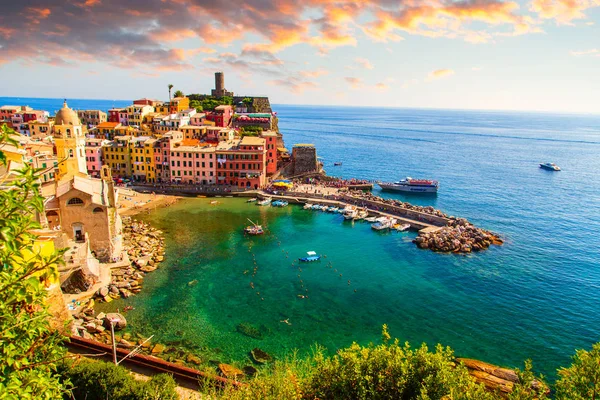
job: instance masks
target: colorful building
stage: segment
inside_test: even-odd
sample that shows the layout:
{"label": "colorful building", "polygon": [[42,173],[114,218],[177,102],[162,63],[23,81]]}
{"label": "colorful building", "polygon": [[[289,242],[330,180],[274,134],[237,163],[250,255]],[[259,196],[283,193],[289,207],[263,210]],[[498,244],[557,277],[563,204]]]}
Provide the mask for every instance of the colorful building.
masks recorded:
{"label": "colorful building", "polygon": [[52,128],[54,125],[54,120],[48,120],[47,122],[43,122],[35,121],[29,123],[29,133],[31,138],[36,139],[42,139],[51,135],[52,133]]}
{"label": "colorful building", "polygon": [[127,112],[127,117],[128,123],[127,125],[135,127],[141,127],[145,115],[149,113],[154,112],[154,107],[150,105],[140,104],[134,104],[126,108]]}
{"label": "colorful building", "polygon": [[179,131],[169,131],[156,141],[154,145],[154,162],[156,173],[156,182],[158,183],[171,181],[171,177],[170,160],[171,150],[175,145],[183,140],[183,133]]}
{"label": "colorful building", "polygon": [[217,165],[217,184],[222,185],[229,185],[236,186],[240,188],[251,188],[256,189],[264,187],[266,183],[266,140],[262,138],[248,136],[243,138],[219,143],[216,149]]}
{"label": "colorful building", "polygon": [[272,131],[263,131],[260,136],[265,139],[266,143],[266,171],[267,175],[271,175],[275,173],[278,168],[278,162],[277,141],[279,136],[276,132]]}
{"label": "colorful building", "polygon": [[168,113],[171,114],[176,114],[182,111],[186,110],[190,108],[189,103],[189,98],[184,96],[185,97],[176,97],[172,99],[169,103],[169,109]]}
{"label": "colorful building", "polygon": [[102,165],[102,151],[103,145],[108,143],[108,140],[99,138],[86,138],[86,162],[88,174],[92,177],[96,178],[100,178],[100,173]]}
{"label": "colorful building", "polygon": [[205,126],[199,126],[187,125],[179,128],[179,129],[184,135],[184,139],[196,139],[201,140],[205,138],[207,130]]}
{"label": "colorful building", "polygon": [[155,183],[155,175],[154,147],[155,139],[149,137],[145,137],[135,137],[131,139],[131,168],[134,181],[143,182]]}
{"label": "colorful building", "polygon": [[107,113],[99,110],[78,110],[77,113],[81,123],[89,128],[90,127],[97,126],[107,121]]}
{"label": "colorful building", "polygon": [[131,163],[131,136],[115,136],[113,140],[107,143],[102,146],[103,164],[104,165],[109,167],[113,176],[116,178],[129,178],[132,176]]}
{"label": "colorful building", "polygon": [[121,127],[121,124],[117,122],[104,122],[99,124],[94,128],[88,131],[89,136],[100,139],[113,140],[114,137],[119,135],[116,130]]}
{"label": "colorful building", "polygon": [[20,112],[32,111],[33,109],[27,106],[16,106],[6,105],[0,107],[0,124],[5,123],[12,127],[12,116],[17,113]]}
{"label": "colorful building", "polygon": [[75,111],[69,108],[65,100],[63,107],[56,114],[52,130],[56,149],[56,154],[58,161],[58,174],[57,179],[66,179],[71,176],[76,176],[80,175],[87,176],[87,167],[85,157],[85,137],[82,126]]}
{"label": "colorful building", "polygon": [[232,106],[228,105],[221,105],[217,106],[213,112],[208,112],[206,115],[206,119],[215,123],[215,126],[222,127],[228,127],[234,114]]}
{"label": "colorful building", "polygon": [[108,111],[107,122],[119,122],[119,114],[125,111],[123,110],[125,109],[117,108],[113,108],[109,110]]}
{"label": "colorful building", "polygon": [[195,139],[186,139],[173,143],[170,153],[171,181],[178,183],[199,184],[206,185],[215,184],[216,180],[216,164],[215,147]]}

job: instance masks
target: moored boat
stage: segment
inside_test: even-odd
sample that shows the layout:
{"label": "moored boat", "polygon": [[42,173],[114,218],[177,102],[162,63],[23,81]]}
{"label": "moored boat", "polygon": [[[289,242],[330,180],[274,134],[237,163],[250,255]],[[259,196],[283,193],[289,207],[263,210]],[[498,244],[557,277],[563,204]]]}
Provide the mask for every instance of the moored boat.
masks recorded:
{"label": "moored boat", "polygon": [[299,258],[299,261],[304,262],[311,262],[320,260],[321,256],[319,255],[317,255],[317,253],[313,251],[308,251],[306,257],[303,257]]}
{"label": "moored boat", "polygon": [[288,202],[286,201],[280,200],[276,200],[271,203],[271,206],[276,207],[284,207],[288,206]]}
{"label": "moored boat", "polygon": [[250,235],[261,235],[265,232],[264,231],[261,225],[259,225],[248,219],[252,224],[253,225],[247,226],[244,230],[244,232]]}
{"label": "moored boat", "polygon": [[251,198],[247,200],[247,203],[250,203],[255,202],[259,199],[255,198]]}
{"label": "moored boat", "polygon": [[555,164],[553,163],[547,162],[549,163],[541,163],[539,164],[540,168],[553,171],[561,171],[561,168]]}
{"label": "moored boat", "polygon": [[347,205],[343,210],[343,213],[344,219],[349,220],[353,220],[358,214],[358,210],[356,206],[351,205]]}
{"label": "moored boat", "polygon": [[266,198],[257,202],[257,205],[262,206],[266,206],[271,204],[272,199],[269,197]]}
{"label": "moored boat", "polygon": [[378,218],[377,222],[376,222],[370,226],[373,230],[380,231],[389,229],[395,224],[397,220],[392,218],[386,217],[381,217],[383,218]]}
{"label": "moored boat", "polygon": [[395,229],[400,232],[405,231],[409,229],[410,229],[411,225],[407,223],[405,224],[396,224],[392,227]]}
{"label": "moored boat", "polygon": [[306,203],[303,207],[305,210],[312,209],[313,205],[314,204],[308,203]]}
{"label": "moored boat", "polygon": [[367,218],[369,214],[366,210],[363,209],[358,211],[358,214],[356,218],[357,220],[361,220]]}
{"label": "moored boat", "polygon": [[438,181],[432,180],[418,179],[414,179],[410,177],[401,180],[393,183],[377,182],[380,187],[385,191],[393,191],[410,193],[421,194],[433,194],[437,193],[439,186]]}

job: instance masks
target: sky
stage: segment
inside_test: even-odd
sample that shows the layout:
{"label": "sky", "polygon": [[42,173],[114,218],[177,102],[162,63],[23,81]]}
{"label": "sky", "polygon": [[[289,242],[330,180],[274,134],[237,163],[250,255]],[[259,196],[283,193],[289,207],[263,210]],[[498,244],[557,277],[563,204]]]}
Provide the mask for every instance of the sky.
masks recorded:
{"label": "sky", "polygon": [[600,113],[600,0],[380,0],[246,0],[239,2],[220,0],[22,0],[3,3],[0,15],[0,96],[31,97],[126,99],[146,97],[167,100],[169,83],[185,93],[209,93],[214,86],[214,71],[224,71],[226,88],[238,95],[268,95],[272,103],[471,109],[524,110]]}

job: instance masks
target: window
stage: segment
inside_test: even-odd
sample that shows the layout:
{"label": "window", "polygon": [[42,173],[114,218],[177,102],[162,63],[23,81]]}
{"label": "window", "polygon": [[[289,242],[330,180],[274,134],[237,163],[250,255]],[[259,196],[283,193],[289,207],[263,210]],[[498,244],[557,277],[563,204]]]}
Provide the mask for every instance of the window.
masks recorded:
{"label": "window", "polygon": [[94,214],[103,213],[103,209],[99,207],[97,207],[93,209],[93,212]]}
{"label": "window", "polygon": [[67,205],[83,205],[84,203],[82,199],[75,197],[73,198],[71,198],[67,203]]}

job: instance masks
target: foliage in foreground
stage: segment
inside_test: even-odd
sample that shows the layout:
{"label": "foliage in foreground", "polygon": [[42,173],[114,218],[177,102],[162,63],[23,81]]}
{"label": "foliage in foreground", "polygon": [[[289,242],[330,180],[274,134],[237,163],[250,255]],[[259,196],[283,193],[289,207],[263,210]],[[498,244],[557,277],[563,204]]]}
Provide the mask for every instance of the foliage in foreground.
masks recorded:
{"label": "foliage in foreground", "polygon": [[[61,337],[59,333],[51,331],[48,322],[49,315],[46,305],[46,292],[44,283],[49,279],[55,278],[55,270],[52,266],[62,262],[62,252],[56,251],[48,255],[42,255],[34,247],[35,235],[29,232],[40,225],[33,219],[34,213],[43,211],[43,198],[40,194],[36,171],[28,165],[18,172],[13,182],[7,181],[0,182],[4,187],[0,192],[0,399],[42,399],[61,398],[64,390],[56,371],[56,361],[63,357],[64,349],[60,347]],[[0,135],[0,149],[4,144],[18,145],[10,136],[16,133],[3,124]],[[0,150],[0,165],[7,166],[7,156]]]}
{"label": "foliage in foreground", "polygon": [[78,362],[69,361],[60,366],[64,380],[70,381],[73,385],[72,396],[65,396],[65,399],[72,399],[103,400],[107,399],[116,400],[175,400],[179,398],[175,391],[176,383],[170,375],[163,374],[155,375],[148,381],[139,381],[133,378],[127,369],[104,361],[96,361],[85,360]]}
{"label": "foliage in foreground", "polygon": [[559,375],[560,377],[556,384],[557,399],[583,400],[586,399],[600,399],[600,343],[593,344],[592,351],[581,350],[577,350],[573,358],[573,362],[570,367],[559,369]]}

